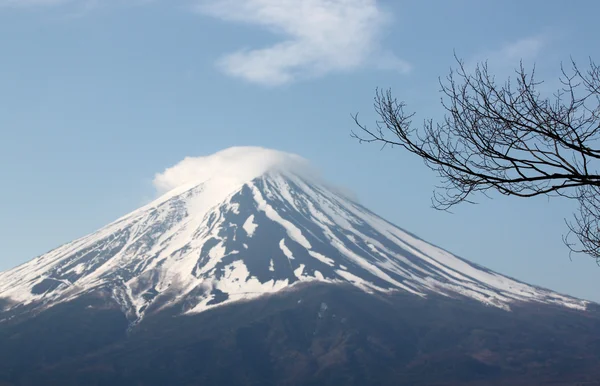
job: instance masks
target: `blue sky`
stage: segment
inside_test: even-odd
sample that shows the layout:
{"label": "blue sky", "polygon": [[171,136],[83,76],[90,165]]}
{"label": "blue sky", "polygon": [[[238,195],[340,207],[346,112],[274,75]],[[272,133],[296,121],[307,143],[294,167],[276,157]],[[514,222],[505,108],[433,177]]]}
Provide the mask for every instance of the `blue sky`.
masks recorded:
{"label": "blue sky", "polygon": [[589,257],[570,256],[561,239],[574,204],[556,199],[523,200],[501,197],[455,208],[453,214],[432,210],[429,201],[437,178],[420,160],[399,150],[359,144],[348,135],[354,126],[350,115],[359,111],[364,122],[374,122],[372,100],[376,87],[389,87],[417,113],[417,119],[440,116],[438,76],[445,76],[453,62],[454,51],[468,63],[486,59],[499,78],[509,77],[521,58],[526,65],[536,64],[538,76],[550,90],[556,82],[561,63],[571,57],[584,64],[590,57],[598,61],[600,46],[596,27],[600,3],[582,0],[567,6],[563,1],[484,1],[263,0],[0,0],[0,235],[0,270],[9,268],[100,227],[157,196],[152,183],[155,174],[189,156],[207,155],[231,146],[256,145],[297,153],[312,161],[330,181],[352,190],[364,205],[402,227],[461,256],[510,276],[580,297],[600,301],[600,270]]}

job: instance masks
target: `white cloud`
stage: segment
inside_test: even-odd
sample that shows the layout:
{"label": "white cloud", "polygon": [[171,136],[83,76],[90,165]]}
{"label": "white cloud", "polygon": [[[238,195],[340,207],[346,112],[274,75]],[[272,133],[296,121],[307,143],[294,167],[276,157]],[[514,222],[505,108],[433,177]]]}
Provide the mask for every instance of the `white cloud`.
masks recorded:
{"label": "white cloud", "polygon": [[410,64],[381,49],[380,43],[382,30],[390,20],[388,15],[382,11],[375,0],[201,0],[196,8],[199,12],[227,21],[241,23],[263,27],[283,37],[282,41],[269,47],[254,49],[243,49],[225,56],[218,62],[218,66],[227,74],[260,84],[275,86],[291,82],[298,79],[322,76],[329,73],[349,71],[365,66],[397,70],[403,73],[410,71]]}
{"label": "white cloud", "polygon": [[268,171],[275,169],[292,171],[296,173],[317,178],[318,174],[304,158],[294,154],[258,147],[232,147],[208,156],[192,157],[187,157],[175,165],[154,176],[153,184],[159,194],[161,194],[192,183],[197,184],[215,178],[246,182]]}

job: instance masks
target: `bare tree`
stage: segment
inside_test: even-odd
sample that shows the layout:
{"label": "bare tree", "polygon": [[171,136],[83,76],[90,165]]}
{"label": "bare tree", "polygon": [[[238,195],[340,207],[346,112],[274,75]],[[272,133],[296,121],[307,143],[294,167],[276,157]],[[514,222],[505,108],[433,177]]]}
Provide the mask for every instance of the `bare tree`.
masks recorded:
{"label": "bare tree", "polygon": [[[360,130],[351,134],[361,142],[371,142],[400,147],[422,158],[428,167],[438,173],[442,183],[437,187],[432,200],[435,208],[445,210],[461,202],[472,202],[473,196],[494,191],[507,195],[527,198],[542,195],[557,196],[578,201],[579,207],[572,221],[566,221],[569,231],[563,239],[572,251],[586,253],[600,262],[600,175],[597,168],[600,161],[600,67],[591,60],[588,71],[581,71],[573,60],[568,71],[562,67],[559,90],[550,97],[544,97],[539,91],[540,82],[534,80],[535,69],[528,73],[522,65],[516,70],[516,78],[499,84],[488,70],[487,62],[479,64],[469,72],[463,62],[457,59],[458,65],[444,80],[440,79],[442,102],[446,115],[440,121],[428,120],[418,129],[412,125],[414,114],[405,112],[406,105],[393,97],[391,91],[376,90],[375,109],[380,119],[372,129],[360,123],[356,115],[354,119]],[[577,242],[572,241],[571,235],[576,235]]]}

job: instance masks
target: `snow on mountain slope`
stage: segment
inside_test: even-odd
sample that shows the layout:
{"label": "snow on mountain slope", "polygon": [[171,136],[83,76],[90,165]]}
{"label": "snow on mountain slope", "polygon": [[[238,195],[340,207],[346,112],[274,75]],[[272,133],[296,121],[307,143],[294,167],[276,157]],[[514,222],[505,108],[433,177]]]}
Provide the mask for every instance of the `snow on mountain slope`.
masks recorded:
{"label": "snow on mountain slope", "polygon": [[584,310],[586,302],[522,283],[475,265],[427,243],[404,231],[326,186],[311,175],[305,161],[297,156],[259,148],[232,148],[208,157],[184,160],[183,168],[169,169],[157,178],[167,193],[155,201],[119,219],[94,233],[60,247],[9,271],[0,274],[0,299],[8,299],[13,306],[47,307],[98,290],[108,291],[132,318],[139,320],[150,307],[157,309],[173,305],[181,306],[181,312],[199,312],[218,305],[282,290],[302,282],[349,283],[367,292],[406,291],[425,298],[430,293],[471,298],[486,304],[507,309],[516,301],[551,303]]}

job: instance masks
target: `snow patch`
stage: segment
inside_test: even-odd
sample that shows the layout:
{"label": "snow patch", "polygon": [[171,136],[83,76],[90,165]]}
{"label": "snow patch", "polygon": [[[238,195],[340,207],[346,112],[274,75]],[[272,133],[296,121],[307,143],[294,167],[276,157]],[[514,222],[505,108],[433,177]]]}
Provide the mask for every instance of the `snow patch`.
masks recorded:
{"label": "snow patch", "polygon": [[215,288],[227,294],[236,299],[251,297],[262,294],[275,292],[282,289],[288,285],[288,279],[278,281],[272,280],[262,283],[255,277],[251,276],[246,266],[243,261],[239,260],[227,265],[224,269],[224,276],[216,283]]}
{"label": "snow patch", "polygon": [[258,225],[254,223],[254,215],[250,215],[244,223],[243,228],[246,232],[248,236],[248,237],[252,237]]}
{"label": "snow patch", "polygon": [[317,252],[310,250],[309,249],[309,254],[316,259],[321,262],[332,267],[335,266],[335,262],[334,260],[323,255]]}
{"label": "snow patch", "polygon": [[281,240],[279,244],[280,248],[284,254],[289,260],[293,260],[294,258],[292,253],[291,250],[289,250],[285,244],[285,239],[281,239]]}
{"label": "snow patch", "polygon": [[302,279],[303,275],[303,272],[305,268],[305,266],[304,264],[300,264],[298,268],[294,270],[294,274],[298,279]]}

